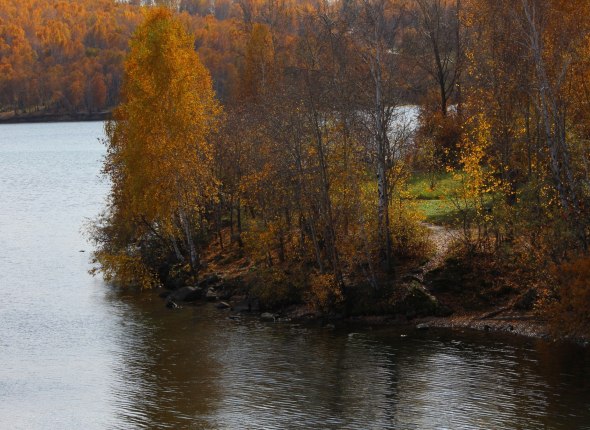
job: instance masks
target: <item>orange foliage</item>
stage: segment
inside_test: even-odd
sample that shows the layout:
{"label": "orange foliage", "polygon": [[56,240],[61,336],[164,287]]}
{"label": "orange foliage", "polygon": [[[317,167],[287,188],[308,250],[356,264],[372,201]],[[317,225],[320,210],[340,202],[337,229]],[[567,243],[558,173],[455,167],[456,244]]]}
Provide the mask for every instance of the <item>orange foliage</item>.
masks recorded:
{"label": "orange foliage", "polygon": [[574,336],[586,336],[590,335],[590,257],[586,256],[582,256],[570,262],[559,265],[554,268],[554,275],[558,281],[558,291],[559,301],[549,307],[549,314],[555,326],[563,333],[568,333]]}
{"label": "orange foliage", "polygon": [[141,18],[140,10],[136,7],[112,0],[91,0],[71,2],[47,0],[1,0],[0,8],[0,109],[20,111],[39,109],[62,111],[101,110],[108,104],[113,105],[116,101],[122,77],[122,60],[126,51],[129,37]]}

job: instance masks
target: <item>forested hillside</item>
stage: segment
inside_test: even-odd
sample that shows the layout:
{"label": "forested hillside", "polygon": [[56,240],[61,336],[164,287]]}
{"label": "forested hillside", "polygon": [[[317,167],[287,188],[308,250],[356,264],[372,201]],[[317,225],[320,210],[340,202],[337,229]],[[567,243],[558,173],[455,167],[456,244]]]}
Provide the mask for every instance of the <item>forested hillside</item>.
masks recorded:
{"label": "forested hillside", "polygon": [[126,52],[130,35],[141,19],[139,9],[108,0],[90,1],[74,1],[28,0],[24,1],[2,0],[0,4],[0,106],[3,111],[13,110],[18,112],[43,109],[73,111],[98,111],[117,103],[122,76],[122,62]]}
{"label": "forested hillside", "polygon": [[[68,1],[64,0],[0,0],[0,111],[13,111],[17,114],[43,110],[62,112],[93,112],[116,106],[121,85],[123,62],[131,35],[141,20],[146,7],[145,2],[133,1],[97,0]],[[175,3],[174,7],[184,25],[195,38],[195,48],[213,76],[215,90],[223,101],[237,96],[238,82],[252,77],[238,76],[240,71],[245,70],[248,55],[260,55],[255,51],[263,48],[251,45],[266,43],[261,32],[271,29],[274,48],[284,56],[295,47],[301,14],[310,14],[320,6],[318,2],[306,1],[267,2],[258,0],[238,1],[201,1],[183,0]],[[396,35],[404,35],[406,48],[412,52],[412,58],[400,57],[412,79],[406,95],[414,101],[417,94],[424,94],[424,78],[440,73],[430,65],[428,39],[415,35],[422,31],[421,14],[415,5],[408,4],[409,10],[397,25]],[[444,109],[453,90],[453,70],[449,70],[448,49],[458,48],[452,31],[457,28],[452,21],[457,17],[445,16],[445,30],[435,36],[440,40],[441,72],[450,74],[442,103]],[[253,28],[259,40],[251,40]]]}

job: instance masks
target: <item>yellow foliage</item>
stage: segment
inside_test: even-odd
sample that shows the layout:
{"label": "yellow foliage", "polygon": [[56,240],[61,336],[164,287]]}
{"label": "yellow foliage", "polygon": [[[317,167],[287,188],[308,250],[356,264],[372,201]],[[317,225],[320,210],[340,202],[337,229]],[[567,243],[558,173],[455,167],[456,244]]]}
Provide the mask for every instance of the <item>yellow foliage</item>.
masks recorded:
{"label": "yellow foliage", "polygon": [[310,290],[308,299],[310,304],[316,311],[323,312],[327,312],[334,309],[337,306],[343,303],[344,299],[342,291],[337,285],[333,274],[316,274],[311,276],[310,277]]}
{"label": "yellow foliage", "polygon": [[[180,250],[179,243],[183,244],[194,270],[198,265],[195,241],[196,221],[208,203],[215,200],[217,193],[217,182],[213,173],[213,150],[210,137],[217,127],[217,119],[221,111],[212,88],[211,78],[195,52],[192,38],[167,8],[147,9],[144,23],[138,27],[132,39],[130,52],[126,60],[122,102],[113,113],[113,119],[106,124],[107,154],[104,171],[111,181],[109,216],[106,222],[107,234],[96,239],[103,248],[98,257],[108,278],[115,279],[114,271],[122,270],[121,278],[127,279],[126,270],[135,264],[140,278],[148,278],[147,268],[140,268],[141,260],[128,251],[130,247],[141,246],[154,237],[163,245],[174,246],[178,257]],[[124,238],[111,233],[125,231]]]}
{"label": "yellow foliage", "polygon": [[393,209],[391,220],[392,243],[395,254],[400,257],[417,259],[426,258],[433,251],[429,236],[428,228],[423,225],[424,215],[414,208],[412,204],[405,202],[404,204],[400,204]]}
{"label": "yellow foliage", "polygon": [[100,264],[100,268],[90,271],[93,275],[100,271],[105,281],[123,287],[139,287],[143,289],[148,289],[157,286],[157,276],[143,264],[140,257],[129,255],[125,253],[114,254],[110,254],[106,252],[99,252],[95,254],[95,262]]}
{"label": "yellow foliage", "polygon": [[216,182],[211,172],[213,152],[208,137],[216,127],[216,118],[221,110],[215,99],[209,74],[192,48],[193,40],[172,16],[170,11],[163,9],[153,9],[148,12],[144,24],[138,28],[131,43],[131,51],[126,62],[123,92],[124,102],[114,111],[114,120],[106,126],[110,147],[109,158],[106,170],[114,176],[114,188],[125,196],[129,212],[135,216],[140,215],[149,221],[157,221],[165,230],[172,231],[173,219],[181,209],[199,213],[203,205],[215,192]]}

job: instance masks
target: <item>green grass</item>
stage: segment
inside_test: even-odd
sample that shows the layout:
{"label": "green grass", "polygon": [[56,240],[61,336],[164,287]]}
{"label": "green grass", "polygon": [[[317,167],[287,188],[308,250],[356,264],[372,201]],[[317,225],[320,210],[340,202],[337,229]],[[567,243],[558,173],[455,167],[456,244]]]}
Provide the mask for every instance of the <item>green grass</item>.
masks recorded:
{"label": "green grass", "polygon": [[459,181],[453,178],[453,174],[449,173],[437,173],[432,175],[424,173],[415,173],[410,179],[408,183],[408,191],[414,198],[422,200],[436,200],[443,199],[453,194],[460,186]]}
{"label": "green grass", "polygon": [[459,181],[453,178],[452,173],[439,173],[432,175],[424,173],[417,173],[412,176],[409,181],[407,190],[412,198],[416,199],[416,203],[419,210],[423,212],[427,222],[442,225],[452,225],[457,223],[457,209],[452,201],[452,196],[460,186]]}

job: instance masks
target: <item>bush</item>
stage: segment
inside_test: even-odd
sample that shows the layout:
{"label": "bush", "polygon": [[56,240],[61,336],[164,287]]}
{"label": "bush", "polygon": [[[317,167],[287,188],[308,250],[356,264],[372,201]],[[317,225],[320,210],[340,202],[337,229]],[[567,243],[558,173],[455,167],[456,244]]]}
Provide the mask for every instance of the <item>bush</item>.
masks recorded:
{"label": "bush", "polygon": [[550,319],[554,327],[562,333],[574,336],[590,336],[590,256],[583,256],[575,259],[570,262],[558,265],[554,267],[553,272],[557,281],[557,285],[555,293],[556,299],[548,308]]}
{"label": "bush", "polygon": [[307,299],[314,310],[323,313],[327,313],[333,310],[344,302],[344,297],[342,291],[336,284],[335,279],[333,274],[315,274],[310,277],[310,288]]}
{"label": "bush", "polygon": [[273,268],[260,269],[255,276],[254,285],[250,290],[252,295],[258,298],[263,309],[275,309],[297,303],[301,302],[303,283],[301,277],[296,273],[287,272],[278,268],[272,267]]}
{"label": "bush", "polygon": [[423,217],[418,212],[413,210],[406,205],[400,205],[396,210],[392,211],[391,228],[393,250],[398,257],[417,260],[426,258],[433,252],[433,246],[429,238],[429,232],[427,227],[422,224]]}

